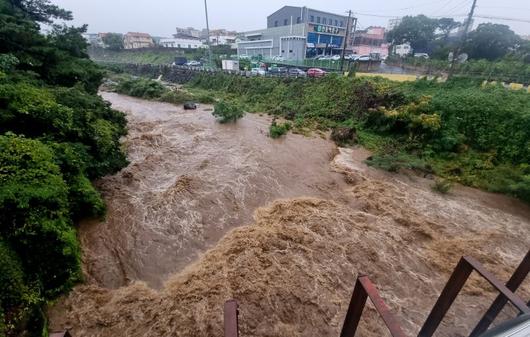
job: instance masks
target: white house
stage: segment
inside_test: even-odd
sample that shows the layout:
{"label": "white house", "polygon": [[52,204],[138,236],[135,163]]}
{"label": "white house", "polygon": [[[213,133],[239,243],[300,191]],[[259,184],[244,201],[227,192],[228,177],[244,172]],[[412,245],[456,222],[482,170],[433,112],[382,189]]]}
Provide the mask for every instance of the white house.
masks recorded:
{"label": "white house", "polygon": [[412,53],[412,49],[409,43],[403,43],[405,44],[395,45],[394,48],[394,53],[400,56],[400,57],[404,57]]}
{"label": "white house", "polygon": [[207,45],[203,44],[204,43],[200,40],[193,39],[175,38],[162,38],[159,43],[162,47],[169,48],[177,48],[192,49],[207,48]]}

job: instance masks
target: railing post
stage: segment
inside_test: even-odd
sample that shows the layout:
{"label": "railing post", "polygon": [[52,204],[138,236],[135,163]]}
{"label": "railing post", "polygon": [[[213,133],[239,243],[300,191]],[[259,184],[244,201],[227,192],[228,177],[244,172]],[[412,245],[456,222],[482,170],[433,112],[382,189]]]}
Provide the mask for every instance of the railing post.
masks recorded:
{"label": "railing post", "polygon": [[473,270],[466,260],[462,257],[439,297],[432,310],[420,331],[417,337],[431,337],[434,333],[452,304]]}
{"label": "railing post", "polygon": [[[474,337],[478,336],[487,330],[490,325],[495,319],[504,307],[508,301],[507,297],[500,293],[490,307],[479,322],[470,335],[470,337]],[[520,264],[516,269],[509,280],[506,284],[506,286],[510,291],[515,292],[525,279],[530,272],[530,249]],[[530,307],[530,302],[528,304]]]}
{"label": "railing post", "polygon": [[224,337],[239,337],[238,320],[238,302],[233,299],[225,302],[224,307]]}
{"label": "railing post", "polygon": [[360,276],[357,280],[355,284],[353,292],[348,309],[344,322],[342,330],[340,337],[354,337],[366,302],[367,296],[368,296],[359,279],[364,276]]}

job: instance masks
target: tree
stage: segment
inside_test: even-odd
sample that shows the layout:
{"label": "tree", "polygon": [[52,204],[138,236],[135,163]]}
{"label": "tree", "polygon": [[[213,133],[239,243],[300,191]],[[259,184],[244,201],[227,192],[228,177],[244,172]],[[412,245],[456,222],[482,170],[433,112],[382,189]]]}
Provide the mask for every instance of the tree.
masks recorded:
{"label": "tree", "polygon": [[114,33],[109,33],[105,35],[102,38],[103,43],[110,49],[113,50],[119,50],[123,49],[123,38],[122,34]]}
{"label": "tree", "polygon": [[442,18],[438,20],[438,28],[442,34],[441,37],[446,40],[451,32],[452,31],[462,25],[461,23],[456,21],[452,18]]}
{"label": "tree", "polygon": [[73,19],[71,12],[58,7],[58,6],[51,4],[49,0],[8,0],[12,8],[20,11],[27,15],[30,19],[37,22],[46,23],[52,23],[54,19],[69,20]]}
{"label": "tree", "polygon": [[419,15],[417,16],[405,16],[399,25],[389,32],[387,36],[388,40],[394,44],[410,43],[411,46],[415,52],[423,52],[427,51],[429,43],[435,39],[435,32],[438,27],[438,20],[430,18],[424,15]]}
{"label": "tree", "polygon": [[506,25],[490,23],[483,23],[478,26],[476,30],[472,31],[468,36],[464,49],[468,53],[471,58],[479,59],[496,60],[506,55],[520,44],[520,38]]}

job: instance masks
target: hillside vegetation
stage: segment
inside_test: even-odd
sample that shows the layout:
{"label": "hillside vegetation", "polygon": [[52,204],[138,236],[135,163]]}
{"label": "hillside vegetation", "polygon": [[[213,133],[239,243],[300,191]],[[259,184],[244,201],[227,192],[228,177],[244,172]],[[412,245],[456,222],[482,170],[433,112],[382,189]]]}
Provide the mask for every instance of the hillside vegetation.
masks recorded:
{"label": "hillside vegetation", "polygon": [[85,31],[85,27],[78,28],[53,25],[51,33],[45,36],[39,32],[39,23],[51,24],[54,19],[71,19],[71,13],[64,11],[45,0],[33,1],[0,0],[0,120],[0,227],[0,336],[17,336],[22,334],[32,336],[47,335],[46,320],[43,309],[46,304],[71,288],[82,276],[80,265],[80,248],[76,236],[75,224],[80,218],[104,216],[105,204],[92,185],[91,180],[117,171],[126,165],[126,158],[120,147],[119,139],[126,134],[126,121],[123,114],[114,110],[96,94],[104,73],[87,58],[85,41],[80,34]]}
{"label": "hillside vegetation", "polygon": [[462,184],[511,195],[530,203],[530,95],[522,90],[518,91],[508,90],[499,85],[481,86],[480,82],[462,79],[441,83],[426,80],[404,83],[398,83],[379,78],[353,78],[329,76],[319,80],[305,79],[247,78],[220,74],[198,76],[189,84],[191,90],[213,92],[217,97],[238,101],[248,112],[266,112],[293,120],[293,126],[300,131],[306,129],[352,128],[356,130],[358,141],[375,153],[367,163],[392,171],[411,169],[426,174],[434,174]]}

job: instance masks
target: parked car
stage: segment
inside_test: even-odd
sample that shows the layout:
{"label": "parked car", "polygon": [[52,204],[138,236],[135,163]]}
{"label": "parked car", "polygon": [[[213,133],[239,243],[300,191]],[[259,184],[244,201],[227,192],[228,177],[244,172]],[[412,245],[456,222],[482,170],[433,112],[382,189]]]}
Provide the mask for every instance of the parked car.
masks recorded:
{"label": "parked car", "polygon": [[360,55],[357,59],[357,61],[370,61],[371,59],[370,55]]}
{"label": "parked car", "polygon": [[318,60],[330,60],[331,58],[331,56],[329,55],[321,55],[315,58]]}
{"label": "parked car", "polygon": [[341,59],[341,55],[333,55],[332,57],[331,55],[331,60],[336,60],[334,61],[339,60]]}
{"label": "parked car", "polygon": [[310,77],[317,78],[322,77],[326,75],[326,71],[323,70],[318,68],[310,68],[307,72],[307,76]]}
{"label": "parked car", "polygon": [[307,76],[306,72],[298,68],[290,68],[288,74],[289,72],[289,76],[296,77],[305,77]]}
{"label": "parked car", "polygon": [[346,55],[345,58],[347,60],[351,60],[353,61],[357,59],[358,55],[356,54],[349,54],[351,55]]}
{"label": "parked car", "polygon": [[419,58],[429,59],[429,55],[426,53],[416,53],[415,52],[414,57]]}
{"label": "parked car", "polygon": [[268,72],[264,69],[260,68],[252,68],[251,71],[251,75],[256,76],[265,76],[267,73]]}
{"label": "parked car", "polygon": [[284,58],[282,56],[276,55],[278,56],[273,56],[272,59],[274,61],[284,61]]}
{"label": "parked car", "polygon": [[196,67],[201,66],[201,62],[192,60],[192,61],[187,62],[186,65],[187,66],[192,67]]}
{"label": "parked car", "polygon": [[286,74],[288,73],[288,69],[285,67],[272,67],[269,69],[269,73],[272,75],[281,75]]}

